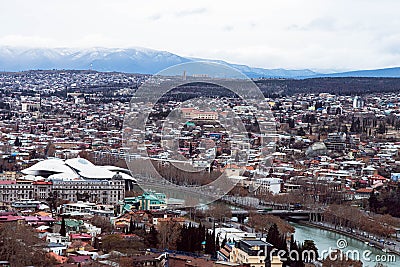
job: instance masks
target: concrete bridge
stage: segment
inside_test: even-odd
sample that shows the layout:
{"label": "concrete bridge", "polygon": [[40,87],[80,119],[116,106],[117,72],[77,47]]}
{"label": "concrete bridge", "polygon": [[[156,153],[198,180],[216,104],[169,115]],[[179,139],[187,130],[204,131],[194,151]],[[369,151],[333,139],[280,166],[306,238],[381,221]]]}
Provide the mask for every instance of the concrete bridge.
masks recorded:
{"label": "concrete bridge", "polygon": [[[304,210],[272,210],[268,211],[262,210],[258,210],[257,213],[267,215],[272,215],[277,216],[283,219],[293,221],[299,221],[303,220],[319,221],[321,220],[322,212],[318,211]],[[243,222],[245,218],[249,216],[249,211],[245,210],[232,210],[232,217],[237,217],[239,222]]]}

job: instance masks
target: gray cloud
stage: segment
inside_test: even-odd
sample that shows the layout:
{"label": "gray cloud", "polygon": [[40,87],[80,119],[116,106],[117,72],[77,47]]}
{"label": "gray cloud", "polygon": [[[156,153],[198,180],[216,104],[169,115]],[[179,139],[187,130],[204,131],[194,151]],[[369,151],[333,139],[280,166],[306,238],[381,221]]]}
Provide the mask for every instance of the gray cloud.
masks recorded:
{"label": "gray cloud", "polygon": [[175,16],[178,17],[184,17],[194,15],[203,14],[207,12],[208,11],[207,8],[201,7],[203,8],[186,9],[175,13]]}
{"label": "gray cloud", "polygon": [[152,21],[156,21],[162,18],[162,15],[160,14],[155,14],[153,15],[148,17],[148,19]]}
{"label": "gray cloud", "polygon": [[287,27],[288,30],[311,31],[316,31],[314,30],[325,31],[333,31],[337,29],[336,21],[334,18],[326,17],[319,17],[315,19],[314,19],[310,22],[304,25],[293,24]]}

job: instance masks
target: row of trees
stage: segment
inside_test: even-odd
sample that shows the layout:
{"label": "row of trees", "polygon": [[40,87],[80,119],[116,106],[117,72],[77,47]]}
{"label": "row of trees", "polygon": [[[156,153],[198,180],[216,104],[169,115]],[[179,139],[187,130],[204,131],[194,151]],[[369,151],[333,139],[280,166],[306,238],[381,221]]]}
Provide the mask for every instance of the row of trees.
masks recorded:
{"label": "row of trees", "polygon": [[380,236],[389,236],[395,232],[395,227],[399,226],[399,220],[389,215],[376,215],[368,214],[361,210],[357,207],[350,206],[336,205],[331,205],[324,211],[323,215],[324,221],[328,222],[340,227],[347,227],[351,229],[355,229],[360,230]]}
{"label": "row of trees", "polygon": [[270,215],[265,215],[259,214],[255,212],[251,212],[253,213],[250,213],[248,224],[258,232],[261,232],[262,234],[267,233],[268,229],[270,229],[273,225],[277,226],[280,234],[286,236],[290,233],[294,233],[295,229],[293,226],[292,226],[286,221],[276,216]]}
{"label": "row of trees", "polygon": [[[203,225],[195,226],[191,224],[187,225],[181,225],[178,223],[173,221],[169,221],[161,224],[159,228],[158,237],[158,249],[165,249],[182,251],[195,253],[199,253],[204,251],[204,253],[209,254],[215,257],[217,251],[228,241],[226,240],[220,244],[219,241],[219,237],[216,236],[214,228],[212,231],[208,229]],[[205,240],[204,246],[203,248],[203,243]]]}

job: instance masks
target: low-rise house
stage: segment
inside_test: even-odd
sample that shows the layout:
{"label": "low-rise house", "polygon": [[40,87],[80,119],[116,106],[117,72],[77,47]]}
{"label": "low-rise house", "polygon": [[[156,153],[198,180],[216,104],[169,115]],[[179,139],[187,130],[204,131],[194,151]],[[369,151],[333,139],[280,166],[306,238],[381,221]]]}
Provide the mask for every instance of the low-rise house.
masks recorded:
{"label": "low-rise house", "polygon": [[46,245],[46,251],[55,253],[56,254],[61,256],[65,254],[67,247],[66,245],[60,243],[56,243],[52,242]]}
{"label": "low-rise house", "polygon": [[354,198],[357,199],[368,199],[373,191],[375,189],[371,188],[359,188],[361,189],[357,189],[355,192]]}

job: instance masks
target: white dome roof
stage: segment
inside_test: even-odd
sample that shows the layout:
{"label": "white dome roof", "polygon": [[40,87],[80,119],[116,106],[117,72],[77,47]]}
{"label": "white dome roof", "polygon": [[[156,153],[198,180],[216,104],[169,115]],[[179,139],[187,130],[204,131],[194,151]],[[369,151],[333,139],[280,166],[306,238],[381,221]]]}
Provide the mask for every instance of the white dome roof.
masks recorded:
{"label": "white dome roof", "polygon": [[118,172],[120,173],[123,179],[135,180],[132,176],[128,175],[129,171],[121,168],[110,166],[97,166],[87,160],[83,158],[76,158],[65,160],[52,158],[41,161],[30,167],[21,172],[31,177],[31,178],[39,176],[48,177],[49,179],[64,180],[71,180],[79,178],[82,179],[95,179],[99,180],[108,179],[112,179],[114,175]]}

